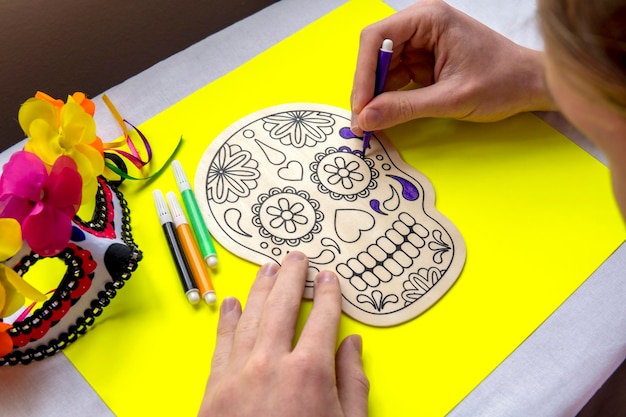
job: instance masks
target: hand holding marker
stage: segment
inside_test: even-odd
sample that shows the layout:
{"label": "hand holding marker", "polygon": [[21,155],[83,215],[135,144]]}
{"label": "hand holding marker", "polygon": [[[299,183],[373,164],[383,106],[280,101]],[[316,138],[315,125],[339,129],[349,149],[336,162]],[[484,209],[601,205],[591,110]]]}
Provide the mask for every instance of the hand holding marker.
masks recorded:
{"label": "hand holding marker", "polygon": [[200,211],[189,182],[179,161],[175,159],[172,164],[174,175],[195,235],[201,250],[203,256],[208,266],[213,267],[217,265],[217,255],[212,240]]}
{"label": "hand holding marker", "polygon": [[176,230],[177,235],[183,249],[185,257],[204,300],[209,304],[214,304],[216,301],[215,291],[210,278],[208,271],[190,227],[175,194],[170,191],[166,196]]}
{"label": "hand holding marker", "polygon": [[[393,41],[390,39],[385,39],[382,43],[382,45],[379,51],[376,72],[374,98],[383,92],[393,52]],[[371,131],[365,131],[363,138],[363,146],[362,150],[364,156],[369,144],[372,133]]]}

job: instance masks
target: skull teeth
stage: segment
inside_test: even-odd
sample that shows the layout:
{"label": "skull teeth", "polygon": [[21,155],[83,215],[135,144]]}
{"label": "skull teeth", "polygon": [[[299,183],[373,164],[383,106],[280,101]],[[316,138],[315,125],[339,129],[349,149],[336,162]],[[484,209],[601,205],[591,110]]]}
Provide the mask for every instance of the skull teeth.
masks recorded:
{"label": "skull teeth", "polygon": [[411,267],[416,259],[420,254],[420,250],[425,244],[424,238],[428,236],[428,230],[416,222],[414,218],[407,213],[401,213],[396,221],[392,224],[392,228],[387,230],[384,236],[378,238],[374,244],[369,245],[365,251],[360,253],[355,257],[350,258],[344,263],[339,264],[336,269],[338,274],[349,281],[358,291],[363,291],[369,287],[376,287],[382,282],[388,282],[395,277],[401,276],[405,270]]}

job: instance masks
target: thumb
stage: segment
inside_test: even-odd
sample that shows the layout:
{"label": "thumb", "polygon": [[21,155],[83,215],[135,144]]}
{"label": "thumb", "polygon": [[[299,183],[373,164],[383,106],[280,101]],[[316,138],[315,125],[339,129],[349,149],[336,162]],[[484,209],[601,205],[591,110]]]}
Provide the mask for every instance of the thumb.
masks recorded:
{"label": "thumb", "polygon": [[461,116],[462,108],[466,104],[462,94],[463,89],[456,88],[450,83],[441,81],[430,86],[408,90],[391,91],[378,95],[369,102],[358,115],[358,127],[365,131],[375,131],[388,128],[417,118],[434,117],[446,117],[457,118]]}
{"label": "thumb", "polygon": [[358,335],[353,335],[344,339],[339,347],[336,356],[336,373],[339,398],[345,417],[366,417],[368,414],[368,404],[369,382],[364,372],[362,360],[362,338]]}

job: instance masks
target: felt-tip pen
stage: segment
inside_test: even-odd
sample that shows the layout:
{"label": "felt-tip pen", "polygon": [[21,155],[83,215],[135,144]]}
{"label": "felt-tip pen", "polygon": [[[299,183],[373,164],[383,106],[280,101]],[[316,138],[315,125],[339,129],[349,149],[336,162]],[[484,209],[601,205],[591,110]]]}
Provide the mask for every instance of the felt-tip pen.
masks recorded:
{"label": "felt-tip pen", "polygon": [[189,225],[178,200],[175,194],[170,191],[166,196],[176,230],[176,233],[183,249],[184,254],[193,276],[199,288],[201,294],[206,303],[211,304],[216,303],[216,295],[205,263]]}
{"label": "felt-tip pen", "polygon": [[176,182],[178,187],[192,227],[202,254],[207,264],[211,267],[217,266],[217,254],[207,227],[204,221],[190,184],[180,163],[178,160],[172,160],[172,166]]}
{"label": "felt-tip pen", "polygon": [[190,270],[185,259],[182,248],[175,233],[173,220],[166,204],[161,190],[155,190],[153,194],[156,210],[170,250],[170,252],[174,261],[186,295],[190,303],[194,304],[198,303],[200,299],[199,292],[194,281]]}
{"label": "felt-tip pen", "polygon": [[[376,72],[376,77],[374,93],[374,98],[384,91],[384,87],[386,80],[393,53],[393,41],[390,39],[385,39],[382,43],[382,45],[379,51]],[[368,147],[372,133],[371,131],[365,131],[363,138],[363,156]]]}

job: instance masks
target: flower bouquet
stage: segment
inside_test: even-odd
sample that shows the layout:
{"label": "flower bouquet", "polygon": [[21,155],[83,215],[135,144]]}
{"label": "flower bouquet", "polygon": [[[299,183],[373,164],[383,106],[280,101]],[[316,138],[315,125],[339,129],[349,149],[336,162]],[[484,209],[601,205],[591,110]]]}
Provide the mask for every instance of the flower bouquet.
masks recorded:
{"label": "flower bouquet", "polygon": [[[107,161],[121,159],[115,154],[111,154],[97,135],[94,118],[95,104],[82,93],[75,93],[64,102],[39,92],[20,106],[18,120],[28,139],[22,149],[12,154],[3,168],[0,178],[0,364],[26,364],[49,356],[69,345],[91,325],[137,267],[142,255],[132,239],[129,208],[116,185],[120,181],[106,178],[105,173],[122,173]],[[37,276],[39,285],[34,285],[29,278],[29,271]]]}

